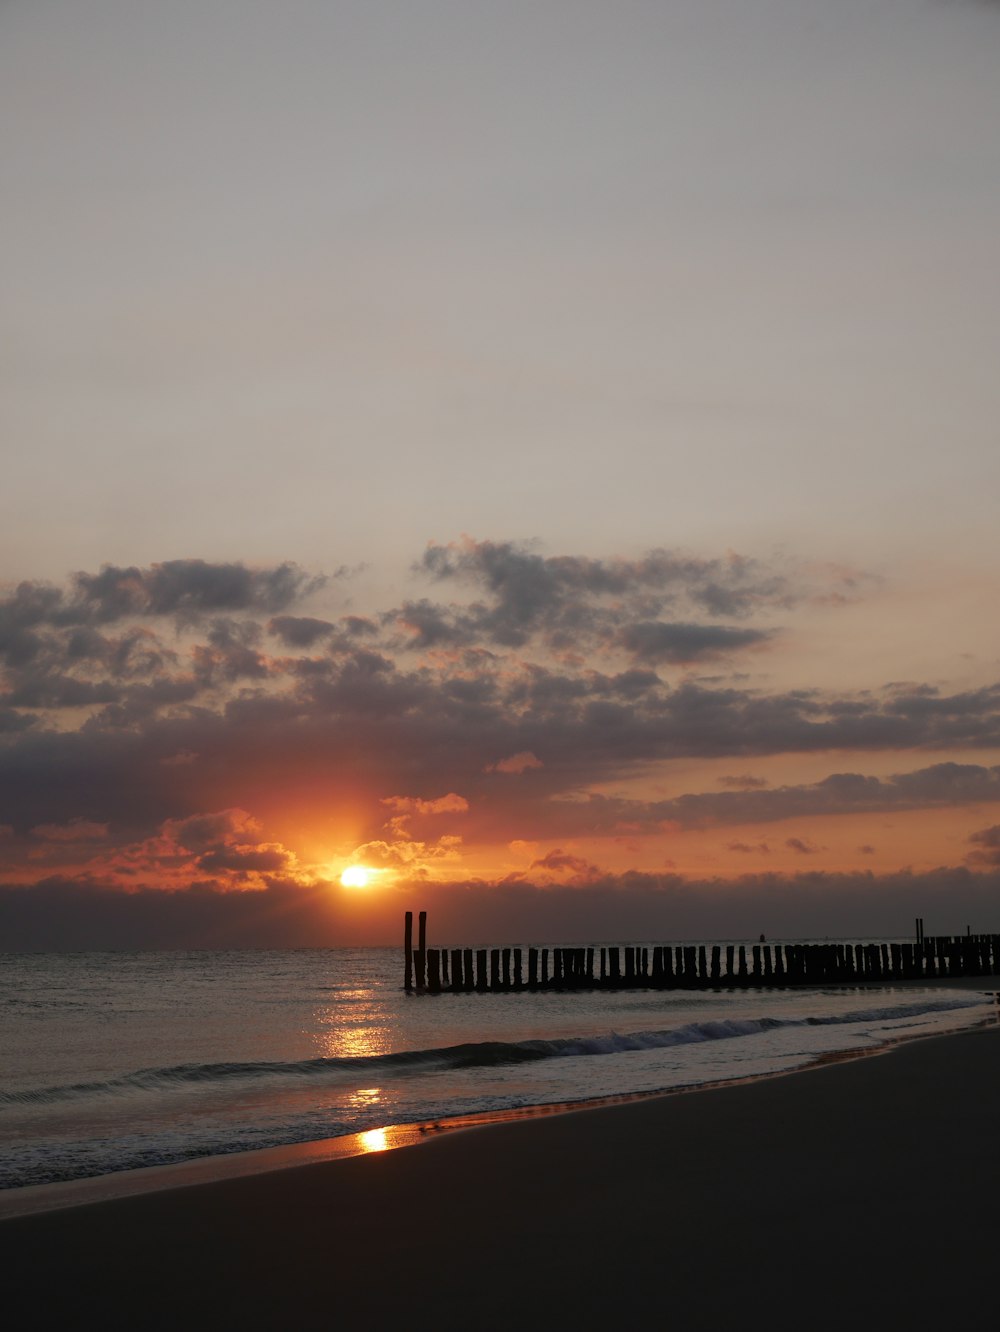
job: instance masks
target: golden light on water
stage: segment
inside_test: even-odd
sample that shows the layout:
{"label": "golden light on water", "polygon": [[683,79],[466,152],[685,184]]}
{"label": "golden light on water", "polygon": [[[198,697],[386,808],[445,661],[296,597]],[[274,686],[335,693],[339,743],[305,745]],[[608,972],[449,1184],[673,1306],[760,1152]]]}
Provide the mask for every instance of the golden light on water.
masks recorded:
{"label": "golden light on water", "polygon": [[377,1128],[363,1132],[357,1136],[365,1153],[372,1153],[388,1150],[390,1145],[386,1128]]}

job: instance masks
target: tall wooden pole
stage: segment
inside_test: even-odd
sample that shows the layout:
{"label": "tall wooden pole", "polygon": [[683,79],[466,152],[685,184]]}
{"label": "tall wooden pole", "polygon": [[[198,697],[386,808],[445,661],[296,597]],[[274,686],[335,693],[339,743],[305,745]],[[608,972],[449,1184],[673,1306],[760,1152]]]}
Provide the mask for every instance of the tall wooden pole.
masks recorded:
{"label": "tall wooden pole", "polygon": [[411,990],[413,986],[413,959],[412,938],[413,912],[408,910],[405,914],[404,935],[404,949],[405,959],[404,986],[407,991]]}
{"label": "tall wooden pole", "polygon": [[418,989],[423,989],[425,985],[427,953],[426,948],[426,911],[420,911],[418,919],[418,944],[416,965]]}

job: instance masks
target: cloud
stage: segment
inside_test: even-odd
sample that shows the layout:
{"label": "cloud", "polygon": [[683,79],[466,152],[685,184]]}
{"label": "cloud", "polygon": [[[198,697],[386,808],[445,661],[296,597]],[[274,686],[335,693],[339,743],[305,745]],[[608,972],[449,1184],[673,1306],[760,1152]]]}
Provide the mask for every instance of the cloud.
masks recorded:
{"label": "cloud", "polygon": [[[550,557],[508,543],[432,547],[419,572],[466,601],[422,604],[422,656],[415,653],[397,611],[328,619],[297,615],[273,603],[307,593],[316,580],[288,563],[265,570],[180,560],[136,571],[113,568],[64,589],[24,583],[0,604],[6,656],[0,682],[0,810],[13,831],[4,855],[37,878],[80,861],[79,844],[30,836],[33,828],[61,828],[76,820],[112,830],[90,867],[118,884],[204,882],[261,888],[269,874],[296,880],[306,871],[259,826],[223,824],[197,849],[184,822],[209,810],[271,811],[294,805],[318,820],[342,803],[357,812],[351,842],[386,845],[389,858],[411,866],[456,853],[453,844],[410,838],[406,821],[461,814],[467,842],[481,849],[518,841],[567,846],[581,838],[659,836],[676,829],[734,827],[738,845],[763,846],[743,825],[855,813],[1000,803],[1000,767],[949,761],[948,751],[1000,748],[1000,684],[956,691],[918,681],[862,690],[785,688],[729,674],[691,679],[665,661],[638,665],[624,638],[644,626],[676,655],[713,651],[731,635],[771,635],[746,617],[794,608],[803,589],[739,558],[698,562],[660,551],[633,561]],[[752,769],[769,755],[834,754],[849,750],[851,768],[810,783],[771,786]],[[679,760],[722,761],[723,778],[707,778],[708,791],[678,789],[662,799],[636,796],[651,773],[682,772]],[[859,755],[938,751],[945,760],[891,776],[870,777]],[[698,624],[728,589],[737,625]],[[668,635],[695,634],[683,648]]]}
{"label": "cloud", "polygon": [[405,870],[417,877],[426,876],[428,862],[458,861],[463,840],[459,835],[445,835],[432,842],[413,839],[397,828],[393,839],[375,839],[356,847],[350,858],[353,863],[359,863],[375,869]]}
{"label": "cloud", "polygon": [[319,640],[332,634],[336,627],[333,623],[325,620],[309,617],[279,616],[271,619],[268,623],[268,632],[282,640],[287,646],[307,648],[312,646]]}
{"label": "cloud", "polygon": [[770,847],[765,843],[750,844],[739,841],[732,841],[727,844],[727,849],[734,852],[745,854],[752,854],[756,853],[765,854],[770,854]]}
{"label": "cloud", "polygon": [[73,607],[86,609],[99,623],[139,614],[154,616],[189,616],[211,612],[244,610],[276,612],[300,597],[323,586],[325,578],[308,575],[291,561],[267,568],[251,568],[242,563],[212,563],[199,559],[177,559],[155,564],[146,569],[105,565],[98,574],[77,573],[73,579]]}
{"label": "cloud", "polygon": [[791,837],[785,840],[784,845],[789,849],[801,855],[812,855],[817,854],[822,849],[807,841],[796,837]]}
{"label": "cloud", "polygon": [[965,857],[970,864],[979,865],[1000,866],[1000,825],[994,825],[971,834],[968,840],[978,848]]}
{"label": "cloud", "polygon": [[687,828],[767,822],[812,816],[956,806],[977,803],[1000,802],[1000,768],[948,762],[882,778],[856,773],[834,773],[816,783],[763,789],[764,783],[721,778],[729,789],[722,792],[690,793],[658,802],[624,801],[611,802],[602,816],[596,808],[590,814],[605,824],[615,820],[653,826],[667,820]]}
{"label": "cloud", "polygon": [[75,818],[64,824],[45,824],[36,826],[29,831],[31,836],[42,841],[74,844],[105,841],[108,837],[109,829],[107,823],[99,823],[81,818]]}
{"label": "cloud", "polygon": [[747,647],[762,644],[773,636],[769,632],[751,629],[738,629],[722,626],[685,623],[641,622],[626,626],[619,632],[619,641],[638,661],[662,661],[685,664],[716,657]]}
{"label": "cloud", "polygon": [[416,797],[400,796],[383,797],[381,803],[405,815],[411,814],[425,816],[453,813],[466,813],[469,808],[469,803],[465,798],[451,791],[447,795],[431,800],[424,800]]}
{"label": "cloud", "polygon": [[559,873],[567,872],[577,877],[598,872],[596,868],[584,859],[566,852],[560,848],[552,851],[543,857],[533,861],[530,868]]}
{"label": "cloud", "polygon": [[284,947],[376,944],[398,946],[402,976],[402,916],[405,909],[427,909],[430,945],[464,946],[543,939],[565,944],[668,937],[677,941],[711,938],[756,939],[762,930],[770,938],[896,936],[909,930],[914,916],[925,917],[928,936],[991,928],[1000,894],[1000,870],[945,867],[923,873],[748,873],[732,879],[684,877],[675,873],[604,875],[583,882],[535,881],[525,878],[444,882],[422,876],[366,896],[366,911],[359,915],[356,898],[325,881],[305,883],[276,874],[254,892],[233,892],[207,881],[182,891],[159,891],[139,886],[126,894],[96,876],[68,878],[52,876],[37,884],[0,888],[0,935],[10,950]]}
{"label": "cloud", "polygon": [[520,751],[496,762],[488,764],[483,768],[483,772],[490,773],[494,772],[511,775],[519,775],[528,770],[539,769],[545,765],[530,751]]}
{"label": "cloud", "polygon": [[790,608],[802,595],[785,576],[765,569],[754,561],[732,554],[721,560],[703,560],[677,552],[655,550],[636,560],[604,560],[573,556],[543,557],[531,545],[466,540],[446,546],[431,544],[415,568],[438,583],[473,588],[474,600],[446,605],[421,597],[383,615],[383,623],[401,630],[400,645],[422,650],[485,643],[516,649],[536,640],[557,651],[614,650],[624,644],[647,660],[690,661],[757,644],[771,636],[769,630],[732,630],[690,621],[660,623],[660,615],[670,608],[683,607],[689,615],[740,618],[761,611]]}

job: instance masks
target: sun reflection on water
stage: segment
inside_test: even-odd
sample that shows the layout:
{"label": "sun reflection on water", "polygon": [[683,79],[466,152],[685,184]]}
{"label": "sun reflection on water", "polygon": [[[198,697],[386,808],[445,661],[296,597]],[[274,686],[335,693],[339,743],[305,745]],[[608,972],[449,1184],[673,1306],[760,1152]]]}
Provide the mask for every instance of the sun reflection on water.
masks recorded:
{"label": "sun reflection on water", "polygon": [[352,1092],[349,1098],[349,1104],[354,1107],[367,1108],[378,1105],[382,1099],[380,1087],[360,1088]]}
{"label": "sun reflection on water", "polygon": [[346,1015],[342,1005],[318,1007],[312,1037],[322,1056],[329,1058],[344,1059],[372,1058],[392,1051],[392,1033],[374,1002],[365,1003],[366,999],[370,1000],[370,991],[358,991],[353,1000],[353,1011]]}

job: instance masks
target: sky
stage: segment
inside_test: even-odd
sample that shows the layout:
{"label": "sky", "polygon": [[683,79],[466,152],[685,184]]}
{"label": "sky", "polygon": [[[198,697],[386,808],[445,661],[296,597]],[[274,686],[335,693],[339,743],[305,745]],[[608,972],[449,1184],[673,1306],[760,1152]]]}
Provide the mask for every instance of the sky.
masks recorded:
{"label": "sky", "polygon": [[4,0],[0,5],[0,163],[4,185],[0,288],[0,948],[299,946],[395,942],[404,909],[429,909],[433,942],[906,934],[921,914],[928,933],[1000,929],[1000,643],[998,637],[1000,235],[1000,6],[990,0],[419,0]]}

